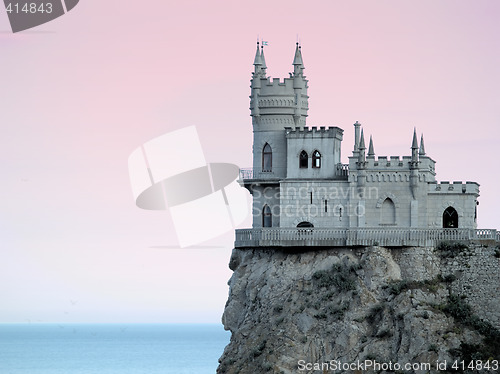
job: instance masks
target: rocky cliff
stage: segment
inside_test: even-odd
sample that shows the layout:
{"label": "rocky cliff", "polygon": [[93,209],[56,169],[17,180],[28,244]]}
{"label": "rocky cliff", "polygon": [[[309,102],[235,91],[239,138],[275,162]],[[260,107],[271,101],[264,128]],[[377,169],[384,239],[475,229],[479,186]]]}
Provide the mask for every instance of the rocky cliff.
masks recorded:
{"label": "rocky cliff", "polygon": [[[231,340],[221,357],[217,373],[239,374],[272,373],[426,373],[463,372],[500,373],[493,360],[500,360],[500,270],[498,249],[494,246],[468,245],[450,243],[434,248],[406,248],[391,249],[376,247],[326,249],[303,252],[279,249],[234,249],[229,266],[234,272],[229,282],[229,296],[222,319],[225,328],[231,331]],[[474,358],[475,366],[466,368]],[[476,366],[479,362],[490,369]]]}

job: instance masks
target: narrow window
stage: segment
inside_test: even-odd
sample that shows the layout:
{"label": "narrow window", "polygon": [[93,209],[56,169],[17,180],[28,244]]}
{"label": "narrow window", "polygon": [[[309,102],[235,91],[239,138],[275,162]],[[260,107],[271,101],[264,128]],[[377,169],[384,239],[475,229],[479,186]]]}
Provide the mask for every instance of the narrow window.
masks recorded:
{"label": "narrow window", "polygon": [[266,143],[263,149],[262,158],[262,171],[265,172],[271,172],[272,170],[272,150],[269,144],[267,143]]}
{"label": "narrow window", "polygon": [[316,150],[316,151],[313,152],[312,161],[312,167],[315,168],[320,168],[321,166],[321,156],[320,152]]}
{"label": "narrow window", "polygon": [[263,209],[263,213],[262,226],[265,227],[272,227],[272,215],[270,207],[267,205],[265,205]]}
{"label": "narrow window", "polygon": [[313,192],[310,192],[310,204],[313,204]]}
{"label": "narrow window", "polygon": [[299,167],[302,168],[308,168],[308,154],[304,150],[300,153],[299,160]]}
{"label": "narrow window", "polygon": [[324,202],[324,208],[326,214],[328,211],[328,204],[326,199]]}

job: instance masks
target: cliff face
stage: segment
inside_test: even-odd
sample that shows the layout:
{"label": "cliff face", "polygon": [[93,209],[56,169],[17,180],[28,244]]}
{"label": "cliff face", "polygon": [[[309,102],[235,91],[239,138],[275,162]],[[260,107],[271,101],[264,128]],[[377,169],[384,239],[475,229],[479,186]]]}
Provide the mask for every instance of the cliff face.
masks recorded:
{"label": "cliff face", "polygon": [[[342,373],[372,372],[429,373],[445,372],[435,370],[437,359],[441,363],[445,361],[451,373],[454,360],[489,359],[500,359],[500,318],[497,313],[500,309],[500,274],[499,259],[495,255],[496,248],[490,247],[448,245],[437,249],[425,248],[388,249],[381,247],[369,247],[354,249],[326,249],[299,253],[274,249],[234,250],[230,262],[230,267],[234,272],[229,282],[230,291],[222,321],[226,329],[232,332],[231,341],[222,355],[217,373]],[[352,367],[342,371],[330,360],[338,360],[345,365],[367,360],[381,364],[432,364],[432,370],[409,370],[403,367],[398,370],[365,370],[369,367]],[[469,305],[464,297],[469,292],[475,305]],[[471,263],[490,267],[472,270]],[[481,369],[481,373],[500,372]],[[475,293],[474,287],[482,291]]]}

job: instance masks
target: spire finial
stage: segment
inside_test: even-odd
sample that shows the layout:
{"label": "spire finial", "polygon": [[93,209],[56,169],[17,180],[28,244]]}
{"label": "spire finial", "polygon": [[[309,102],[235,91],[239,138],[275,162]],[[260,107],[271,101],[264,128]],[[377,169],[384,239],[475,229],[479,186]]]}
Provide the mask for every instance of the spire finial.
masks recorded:
{"label": "spire finial", "polygon": [[423,134],[422,132],[421,137],[419,153],[420,156],[424,156],[426,153],[425,154],[424,138]]}
{"label": "spire finial", "polygon": [[370,136],[370,140],[369,145],[368,156],[373,156],[375,155],[374,151],[373,140],[371,134]]}

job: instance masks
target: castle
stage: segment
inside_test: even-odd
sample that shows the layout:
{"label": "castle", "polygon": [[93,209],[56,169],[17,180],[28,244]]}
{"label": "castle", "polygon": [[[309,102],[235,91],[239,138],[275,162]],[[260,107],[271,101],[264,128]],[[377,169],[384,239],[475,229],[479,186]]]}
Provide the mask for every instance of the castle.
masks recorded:
{"label": "castle", "polygon": [[266,77],[266,64],[263,48],[257,43],[251,86],[250,106],[253,129],[253,168],[240,170],[240,183],[249,190],[253,198],[253,229],[236,230],[236,247],[285,246],[307,246],[392,245],[396,246],[415,245],[432,245],[438,240],[485,239],[499,241],[499,234],[494,230],[478,230],[476,225],[479,185],[474,182],[436,182],[435,160],[426,154],[423,134],[419,143],[414,129],[410,156],[376,156],[371,136],[367,150],[363,130],[358,122],[354,123],[355,131],[354,147],[348,164],[341,164],[341,149],[343,130],[337,127],[306,127],[308,107],[308,82],[305,78],[301,47],[297,42],[293,64],[293,74],[283,80]]}

